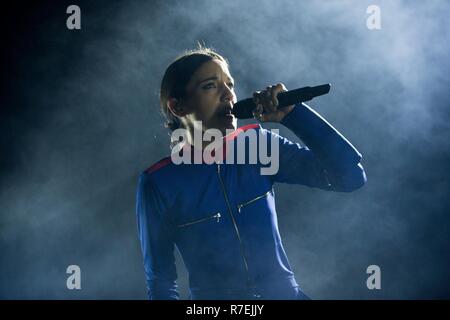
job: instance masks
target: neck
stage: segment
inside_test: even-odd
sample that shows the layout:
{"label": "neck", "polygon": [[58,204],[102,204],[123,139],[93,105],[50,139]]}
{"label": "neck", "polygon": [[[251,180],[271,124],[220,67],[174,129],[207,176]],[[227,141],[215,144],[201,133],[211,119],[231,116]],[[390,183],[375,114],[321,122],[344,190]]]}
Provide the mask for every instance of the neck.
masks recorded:
{"label": "neck", "polygon": [[194,129],[190,130],[187,130],[186,139],[187,143],[188,143],[195,148],[198,149],[204,150],[211,142],[212,141],[203,141],[203,131],[199,130],[198,129],[195,135],[194,133]]}

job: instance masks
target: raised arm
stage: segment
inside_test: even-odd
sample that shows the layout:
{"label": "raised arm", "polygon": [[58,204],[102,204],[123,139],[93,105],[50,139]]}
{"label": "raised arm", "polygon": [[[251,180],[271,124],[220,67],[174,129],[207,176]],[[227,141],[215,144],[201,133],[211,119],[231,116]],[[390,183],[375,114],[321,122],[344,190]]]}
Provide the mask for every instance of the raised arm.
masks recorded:
{"label": "raised arm", "polygon": [[327,190],[346,192],[354,191],[364,185],[366,181],[366,176],[363,168],[360,163],[362,156],[345,137],[341,134],[314,110],[305,104],[301,103],[278,109],[277,93],[288,90],[280,83],[274,86],[269,86],[265,91],[258,91],[254,93],[254,101],[258,106],[254,113],[255,117],[263,122],[269,121],[281,123],[292,131],[305,143],[306,147],[301,146],[271,132],[269,136],[279,140],[279,171],[271,177],[274,182],[281,182],[302,184]]}
{"label": "raised arm", "polygon": [[360,162],[362,157],[349,141],[315,111],[304,103],[295,105],[291,112],[284,117],[281,123],[288,128],[307,145],[303,147],[284,138],[280,137],[280,160],[279,171],[272,179],[277,182],[296,183],[333,191],[348,192],[353,191],[363,186],[366,181],[366,175]]}

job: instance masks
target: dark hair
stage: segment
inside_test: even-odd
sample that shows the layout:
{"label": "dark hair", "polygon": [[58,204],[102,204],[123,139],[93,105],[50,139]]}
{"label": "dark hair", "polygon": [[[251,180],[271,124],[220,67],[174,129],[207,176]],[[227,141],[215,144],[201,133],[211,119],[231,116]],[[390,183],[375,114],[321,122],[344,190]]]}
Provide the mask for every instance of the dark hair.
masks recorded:
{"label": "dark hair", "polygon": [[216,59],[228,64],[228,60],[219,54],[212,48],[203,46],[199,42],[198,49],[188,50],[179,56],[167,67],[161,83],[160,96],[160,103],[161,111],[165,118],[165,125],[171,132],[181,127],[181,122],[170,110],[167,106],[167,102],[170,97],[175,98],[180,101],[185,97],[187,84],[197,69],[204,63]]}

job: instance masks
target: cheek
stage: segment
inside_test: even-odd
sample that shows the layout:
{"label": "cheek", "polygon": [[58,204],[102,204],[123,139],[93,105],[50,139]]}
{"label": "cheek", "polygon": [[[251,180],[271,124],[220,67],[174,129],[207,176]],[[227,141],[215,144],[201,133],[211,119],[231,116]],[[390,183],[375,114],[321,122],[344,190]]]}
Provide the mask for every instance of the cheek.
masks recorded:
{"label": "cheek", "polygon": [[217,104],[213,97],[208,96],[207,94],[203,94],[203,95],[198,96],[195,102],[195,117],[199,120],[206,121],[213,117],[216,111],[216,104]]}

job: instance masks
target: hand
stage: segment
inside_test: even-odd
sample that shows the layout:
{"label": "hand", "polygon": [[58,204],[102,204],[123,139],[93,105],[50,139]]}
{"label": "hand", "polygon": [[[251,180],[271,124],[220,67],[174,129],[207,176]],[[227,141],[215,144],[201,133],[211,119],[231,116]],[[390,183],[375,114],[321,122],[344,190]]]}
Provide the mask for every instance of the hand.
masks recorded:
{"label": "hand", "polygon": [[257,108],[253,112],[254,118],[262,122],[280,122],[287,114],[291,112],[295,105],[288,106],[278,109],[278,101],[277,97],[278,93],[287,91],[287,88],[281,83],[275,84],[277,85],[267,87],[266,90],[260,91],[255,91],[253,94],[253,100]]}

